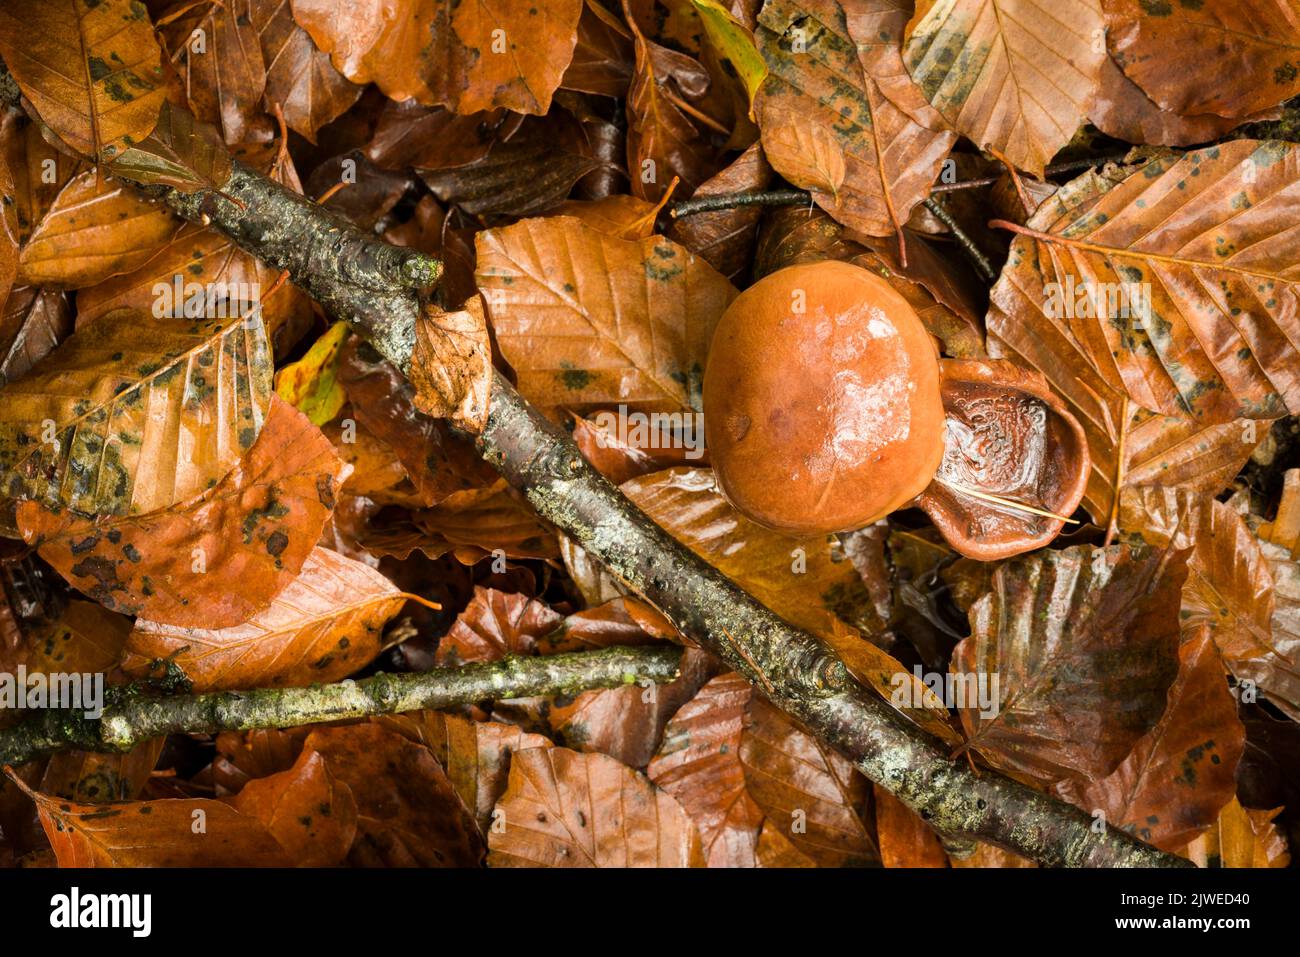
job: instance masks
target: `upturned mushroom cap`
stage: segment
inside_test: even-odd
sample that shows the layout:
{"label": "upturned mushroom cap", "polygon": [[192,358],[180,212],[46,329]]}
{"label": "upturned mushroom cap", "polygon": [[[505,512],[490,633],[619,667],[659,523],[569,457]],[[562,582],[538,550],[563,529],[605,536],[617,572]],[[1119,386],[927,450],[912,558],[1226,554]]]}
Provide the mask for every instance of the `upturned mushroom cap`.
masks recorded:
{"label": "upturned mushroom cap", "polygon": [[936,347],[912,308],[886,281],[861,268],[834,260],[784,268],[755,283],[730,304],[715,330],[704,380],[705,430],[719,486],[736,508],[763,525],[790,533],[811,534],[859,528],[909,502],[928,485],[943,456],[944,419]]}
{"label": "upturned mushroom cap", "polygon": [[964,556],[984,561],[1006,558],[1046,545],[1060,532],[1065,522],[1056,516],[1068,516],[1077,508],[1086,488],[1091,463],[1083,428],[1052,392],[1043,376],[1003,360],[942,360],[941,392],[947,421],[944,458],[932,482],[917,500],[950,545]]}

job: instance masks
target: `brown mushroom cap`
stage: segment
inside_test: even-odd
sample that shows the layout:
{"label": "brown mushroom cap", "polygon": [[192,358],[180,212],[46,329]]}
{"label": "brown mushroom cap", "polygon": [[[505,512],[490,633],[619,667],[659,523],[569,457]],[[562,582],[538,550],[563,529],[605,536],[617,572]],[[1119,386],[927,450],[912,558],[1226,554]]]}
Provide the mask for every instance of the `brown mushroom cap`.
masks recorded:
{"label": "brown mushroom cap", "polygon": [[[1041,511],[1068,517],[1078,506],[1086,487],[1091,462],[1083,429],[1051,391],[1044,377],[1006,361],[943,360],[941,386],[946,418],[945,454],[933,481],[917,500],[950,545],[966,557],[987,561],[1009,557],[1046,545],[1063,528],[1063,521]],[[989,497],[1007,500],[1012,506],[994,501]]]}
{"label": "brown mushroom cap", "polygon": [[927,486],[942,458],[944,422],[936,347],[912,308],[887,282],[867,270],[843,262],[827,261],[779,269],[748,288],[727,308],[714,333],[704,380],[705,430],[719,487],[738,510],[765,526],[794,533],[811,534],[859,528],[906,504]]}

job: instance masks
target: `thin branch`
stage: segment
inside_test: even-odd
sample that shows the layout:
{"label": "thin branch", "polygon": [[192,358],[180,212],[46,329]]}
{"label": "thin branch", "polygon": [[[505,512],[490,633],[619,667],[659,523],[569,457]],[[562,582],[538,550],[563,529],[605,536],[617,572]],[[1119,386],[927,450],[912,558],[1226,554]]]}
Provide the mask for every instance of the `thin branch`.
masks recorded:
{"label": "thin branch", "polygon": [[977,270],[986,281],[993,281],[998,276],[991,263],[970,237],[960,226],[948,211],[935,198],[927,198],[924,202],[926,209],[946,226],[955,240],[961,247]]}
{"label": "thin branch", "polygon": [[283,728],[376,715],[445,708],[475,702],[536,696],[572,695],[588,689],[616,687],[637,682],[667,683],[677,678],[681,649],[674,646],[644,647],[615,647],[595,651],[530,657],[508,657],[497,661],[407,674],[378,674],[367,679],[301,688],[271,688],[192,695],[161,696],[129,694],[107,705],[98,720],[77,712],[45,710],[12,727],[0,730],[0,765],[17,764],[69,747],[102,751],[126,751],[144,741],[174,733],[208,733],[266,728]]}

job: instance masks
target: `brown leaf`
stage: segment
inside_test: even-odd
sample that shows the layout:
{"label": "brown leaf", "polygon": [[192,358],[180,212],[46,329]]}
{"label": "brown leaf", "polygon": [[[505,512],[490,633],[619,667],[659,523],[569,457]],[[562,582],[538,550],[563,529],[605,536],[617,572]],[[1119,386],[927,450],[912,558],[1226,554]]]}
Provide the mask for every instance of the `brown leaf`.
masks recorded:
{"label": "brown leaf", "polygon": [[1002,564],[994,574],[993,591],[970,608],[971,634],[954,649],[950,675],[963,682],[955,703],[971,745],[996,766],[1048,783],[1071,777],[1096,778],[1110,774],[1160,717],[1177,670],[1178,596],[1185,574],[1183,554],[1123,545],[1102,549],[1079,545],[1062,551],[1044,550]]}
{"label": "brown leaf", "polygon": [[413,522],[426,535],[422,546],[426,552],[435,551],[440,554],[451,550],[462,563],[471,564],[498,550],[509,558],[530,558],[553,559],[559,556],[554,530],[502,479],[488,488],[452,493],[436,506],[413,513]]}
{"label": "brown leaf", "polygon": [[453,425],[473,433],[481,432],[487,421],[493,373],[491,351],[482,299],[476,295],[468,300],[461,311],[447,312],[430,303],[423,307],[416,325],[414,348],[409,375],[415,389],[414,404],[418,410],[432,417],[448,419]]}
{"label": "brown leaf", "polygon": [[836,550],[830,536],[797,538],[759,526],[736,511],[717,490],[711,469],[674,468],[631,480],[620,489],[654,521],[786,620],[824,636],[844,628],[844,622],[855,626],[870,609],[870,598],[852,563]]}
{"label": "brown leaf", "polygon": [[821,866],[867,865],[879,861],[879,853],[863,815],[870,795],[869,782],[853,768],[852,763],[803,730],[762,698],[752,697],[740,751],[748,792],[767,816],[767,824],[775,827],[795,848]]}
{"label": "brown leaf", "polygon": [[101,804],[72,803],[20,786],[36,803],[42,824],[61,867],[144,867],[289,866],[289,858],[260,820],[241,813],[219,801],[207,799],[179,799]]}
{"label": "brown leaf", "polygon": [[565,89],[621,98],[626,96],[633,74],[635,58],[632,35],[626,24],[616,16],[605,9],[598,0],[585,0],[577,29],[577,39],[572,58],[559,85]]}
{"label": "brown leaf", "polygon": [[441,107],[429,108],[411,99],[400,103],[386,99],[370,141],[365,148],[365,155],[380,168],[394,170],[412,167],[423,170],[438,170],[464,166],[484,158],[495,144],[515,133],[524,117],[500,109],[462,115]]}
{"label": "brown leaf", "polygon": [[489,834],[489,865],[495,867],[691,867],[703,864],[698,832],[681,806],[665,792],[654,787],[644,776],[603,754],[581,754],[561,748],[536,748],[518,751],[512,756],[508,788],[496,807],[504,816],[504,829]]}
{"label": "brown leaf", "polygon": [[406,599],[387,578],[365,565],[318,546],[308,556],[298,576],[273,598],[267,607],[242,624],[220,629],[185,628],[138,620],[129,640],[122,667],[130,673],[147,674],[154,659],[169,659],[182,668],[198,692],[268,686],[302,686],[339,680],[370,662],[383,648],[382,626],[398,612]]}
{"label": "brown leaf", "polygon": [[839,221],[868,235],[887,236],[898,231],[916,205],[924,200],[956,138],[906,75],[898,49],[907,11],[890,0],[845,4],[829,0],[781,0],[763,5],[756,40],[770,71],[754,103],[765,153],[775,169],[794,185],[812,190],[814,201]]}
{"label": "brown leaf", "polygon": [[1103,811],[1107,822],[1163,849],[1176,852],[1215,822],[1221,808],[1232,799],[1236,789],[1236,771],[1245,740],[1245,729],[1237,715],[1237,704],[1228,688],[1222,661],[1207,629],[1201,627],[1180,648],[1180,673],[1169,690],[1166,712],[1109,777],[1103,779],[1067,782],[1058,790],[1067,799],[1088,813]]}
{"label": "brown leaf", "polygon": [[658,44],[634,30],[635,70],[626,101],[630,126],[627,138],[627,160],[633,194],[648,201],[657,202],[664,197],[674,177],[680,177],[682,194],[688,194],[717,171],[720,164],[719,150],[699,125],[707,125],[724,134],[727,130],[702,109],[711,84],[707,70],[692,57]]}
{"label": "brown leaf", "polygon": [[949,860],[936,834],[917,814],[879,785],[873,785],[875,818],[882,865],[891,868],[944,868]]}
{"label": "brown leaf", "polygon": [[994,150],[1016,166],[1042,178],[1045,165],[1069,142],[1091,107],[1106,55],[1101,0],[1073,0],[1065,4],[1026,0],[920,0],[906,30],[903,58],[908,71],[931,104],[960,132],[982,149]]}
{"label": "brown leaf", "polygon": [[22,664],[29,674],[72,673],[106,673],[118,663],[131,628],[129,619],[89,602],[73,600],[56,620],[27,634],[19,645],[11,647],[0,646],[0,670],[14,674]]}
{"label": "brown leaf", "polygon": [[69,1],[13,0],[0,9],[0,55],[43,122],[75,151],[93,160],[110,159],[128,145],[144,139],[154,127],[164,98],[161,64],[162,57],[144,4],[130,0],[103,0],[90,6]]}
{"label": "brown leaf", "polygon": [[[676,219],[669,233],[671,238],[702,257],[721,273],[733,280],[749,268],[762,209],[758,206],[739,206],[732,209],[699,213]],[[723,193],[762,191],[768,187],[773,174],[760,145],[754,144],[720,172],[703,183],[694,192],[694,198]]]}
{"label": "brown leaf", "polygon": [[501,107],[523,113],[545,114],[573,52],[583,0],[553,0],[545,4],[492,4],[482,0],[455,3],[450,0],[359,0],[342,12],[332,0],[293,0],[293,15],[322,51],[330,54],[334,66],[355,84],[375,82],[388,97],[398,101],[413,98],[426,105],[445,105],[461,115]]}
{"label": "brown leaf", "polygon": [[1182,594],[1183,623],[1185,628],[1208,627],[1230,671],[1240,681],[1250,681],[1282,710],[1300,721],[1300,630],[1294,627],[1295,612],[1284,613],[1276,632],[1271,625],[1278,603],[1274,577],[1257,541],[1238,514],[1225,504],[1181,489],[1150,486],[1126,490],[1121,500],[1121,527],[1139,532],[1147,542],[1177,548],[1192,548],[1188,579]]}
{"label": "brown leaf", "polygon": [[762,826],[756,850],[757,866],[765,868],[815,868],[817,864],[793,845],[777,827],[768,819]]}
{"label": "brown leaf", "polygon": [[137,798],[153,771],[165,744],[164,737],[140,743],[125,754],[111,754],[75,750],[61,751],[51,757],[38,788],[51,796],[88,804],[128,801]]}
{"label": "brown leaf", "polygon": [[21,286],[12,289],[0,312],[0,387],[8,382],[22,377],[73,332],[72,310],[67,296],[61,292],[33,286]]}
{"label": "brown leaf", "polygon": [[570,217],[525,220],[510,227],[485,231],[478,236],[478,277],[499,347],[517,373],[520,392],[536,405],[581,408],[624,403],[633,409],[672,411],[695,408],[700,405],[704,362],[714,326],[736,293],[730,283],[702,260],[660,236],[633,242],[608,237]]}
{"label": "brown leaf", "polygon": [[434,711],[422,711],[417,713],[377,718],[377,722],[429,748],[447,772],[448,777],[466,807],[472,809],[481,833],[487,834],[492,824],[494,807],[506,788],[510,757],[514,752],[525,749],[551,747],[551,742],[541,735],[528,733],[512,725],[478,721]]}
{"label": "brown leaf", "polygon": [[265,426],[247,455],[216,486],[181,506],[147,514],[83,519],[66,510],[57,514],[32,501],[19,503],[18,524],[25,537],[69,582],[105,607],[161,624],[210,629],[238,625],[266,607],[298,574],[328,519],[344,469],[332,446],[301,412],[274,396]]}
{"label": "brown leaf", "polygon": [[574,440],[586,459],[614,484],[621,484],[634,478],[671,467],[709,464],[707,450],[702,448],[703,436],[699,420],[695,420],[693,434],[654,427],[652,423],[630,418],[626,412],[599,411],[589,419],[575,414],[573,434]]}
{"label": "brown leaf", "polygon": [[1117,181],[1090,172],[1065,185],[1030,218],[1027,234],[1015,238],[1009,260],[991,294],[990,332],[1013,343],[1022,324],[1038,335],[1060,334],[1079,350],[1107,384],[1143,408],[1169,415],[1193,416],[1208,425],[1245,417],[1272,418],[1300,408],[1300,370],[1295,343],[1300,340],[1300,326],[1290,304],[1295,297],[1288,236],[1300,202],[1291,186],[1300,175],[1300,147],[1285,143],[1238,140],[1179,156],[1160,156]]}
{"label": "brown leaf", "polygon": [[53,508],[66,507],[84,514],[131,514],[163,509],[193,497],[224,477],[257,439],[271,396],[270,356],[261,319],[199,319],[191,323],[159,322],[151,317],[123,310],[104,316],[65,341],[30,374],[0,391],[0,464],[5,468],[8,495],[35,499]]}
{"label": "brown leaf", "polygon": [[316,751],[304,751],[292,769],[249,782],[229,803],[239,812],[261,822],[297,866],[330,867],[339,865],[347,855],[357,830],[357,806],[350,788],[331,773],[322,755]]}
{"label": "brown leaf", "polygon": [[329,56],[316,47],[308,33],[294,21],[290,0],[252,0],[249,13],[258,31],[261,50],[266,69],[265,101],[269,104],[278,104],[282,109],[286,125],[315,144],[319,129],[340,116],[360,98],[363,88],[352,83],[331,65]]}
{"label": "brown leaf", "polygon": [[267,84],[267,66],[263,57],[258,28],[251,15],[252,0],[224,0],[219,4],[200,4],[188,9],[183,4],[176,9],[184,14],[162,27],[162,35],[172,60],[181,76],[190,109],[197,118],[220,129],[223,140],[232,144],[270,139],[271,127],[263,112],[262,101]]}
{"label": "brown leaf", "polygon": [[1186,116],[1212,115],[1242,118],[1277,105],[1300,92],[1300,79],[1295,66],[1300,53],[1300,13],[1288,0],[1239,0],[1230,4],[1210,4],[1207,10],[1197,5],[1152,3],[1139,0],[1103,0],[1107,25],[1107,45],[1126,76],[1162,109]]}
{"label": "brown leaf", "polygon": [[563,617],[543,603],[525,595],[476,586],[471,601],[439,643],[435,661],[440,666],[454,666],[466,663],[497,660],[508,655],[526,655],[535,653],[536,642],[561,624]]}
{"label": "brown leaf", "polygon": [[242,732],[223,732],[215,736],[216,755],[213,760],[212,772],[218,795],[238,793],[249,781],[290,770],[298,759],[305,739],[312,729],[304,727],[291,729],[258,729]]}
{"label": "brown leaf", "polygon": [[572,699],[557,698],[547,713],[548,722],[557,743],[580,751],[604,753],[631,767],[644,768],[654,756],[666,725],[674,713],[697,692],[719,669],[715,660],[702,651],[690,647],[684,652],[678,678],[665,686],[642,682],[617,688],[587,690]]}
{"label": "brown leaf", "polygon": [[228,180],[232,167],[232,159],[216,127],[199,121],[186,109],[163,102],[157,125],[148,137],[122,151],[109,166],[110,171],[122,177],[139,183],[168,185],[188,194],[202,189],[220,189]]}
{"label": "brown leaf", "polygon": [[665,728],[663,743],[645,771],[652,782],[676,798],[699,828],[708,867],[756,867],[759,831],[763,821],[763,812],[747,793],[743,767],[740,761],[740,747],[746,707],[753,689],[740,675],[730,673],[711,680],[673,716]]}
{"label": "brown leaf", "polygon": [[183,225],[162,206],[145,199],[131,187],[109,181],[93,168],[74,176],[59,193],[24,245],[19,260],[19,281],[27,284],[67,288],[82,288],[139,268],[159,251]]}
{"label": "brown leaf", "polygon": [[482,859],[482,842],[473,819],[430,749],[376,723],[368,723],[320,729],[313,731],[305,742],[304,753],[320,752],[336,780],[349,785],[357,806],[357,835],[348,859],[354,866],[433,867],[476,867]]}
{"label": "brown leaf", "polygon": [[83,162],[53,148],[41,135],[42,124],[32,120],[20,109],[14,108],[0,112],[0,145],[13,181],[13,206],[19,229],[20,240],[25,243],[35,227],[44,217],[56,197],[66,184],[83,166]]}

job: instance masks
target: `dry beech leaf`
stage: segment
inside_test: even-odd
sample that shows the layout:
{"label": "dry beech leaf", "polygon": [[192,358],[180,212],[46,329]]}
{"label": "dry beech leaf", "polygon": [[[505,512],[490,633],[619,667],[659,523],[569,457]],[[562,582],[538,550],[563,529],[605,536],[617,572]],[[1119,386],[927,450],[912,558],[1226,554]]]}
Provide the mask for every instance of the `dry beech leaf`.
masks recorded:
{"label": "dry beech leaf", "polygon": [[717,489],[711,469],[674,468],[627,481],[619,488],[641,509],[668,532],[786,620],[823,636],[844,629],[843,621],[855,626],[870,606],[870,598],[855,568],[845,556],[837,555],[830,536],[796,538],[759,526],[736,511]]}
{"label": "dry beech leaf", "polygon": [[1045,165],[1071,140],[1092,106],[1106,52],[1101,0],[920,0],[908,26],[902,55],[908,71],[928,100],[956,130],[982,148],[995,151],[1011,163],[1042,178]]}
{"label": "dry beech leaf", "polygon": [[[33,791],[14,777],[20,788],[35,802],[44,828],[60,867],[96,868],[113,867],[179,867],[290,866],[290,858],[258,819],[243,814],[220,801],[205,799],[178,799],[100,804],[78,804]],[[205,830],[194,832],[196,816],[201,812]]]}
{"label": "dry beech leaf", "polygon": [[832,867],[878,863],[880,855],[865,817],[870,795],[870,783],[854,768],[851,762],[802,729],[764,700],[756,696],[750,699],[748,716],[739,751],[749,794],[767,816],[767,824],[772,825],[799,851],[821,866]]}
{"label": "dry beech leaf", "polygon": [[1205,114],[1242,118],[1279,104],[1300,92],[1300,11],[1291,0],[1235,0],[1231,3],[1160,3],[1147,0],[1102,0],[1107,22],[1107,45],[1126,76],[1161,108],[1187,117]]}
{"label": "dry beech leaf", "polygon": [[674,177],[680,178],[682,194],[688,195],[715,172],[720,164],[720,152],[695,119],[702,116],[720,127],[703,109],[711,83],[708,71],[692,57],[649,40],[638,29],[635,33],[635,70],[627,101],[630,127],[627,138],[627,161],[634,195],[655,203],[664,197]]}
{"label": "dry beech leaf", "polygon": [[917,814],[879,785],[873,785],[875,818],[878,842],[883,866],[894,868],[944,868],[949,860],[942,844],[936,834]]}
{"label": "dry beech leaf", "polygon": [[451,312],[445,311],[430,303],[422,308],[415,330],[415,342],[409,375],[415,389],[414,404],[418,410],[432,417],[447,419],[455,426],[472,433],[480,433],[487,422],[493,373],[490,345],[482,299],[476,295],[466,302],[462,310]]}
{"label": "dry beech leaf", "polygon": [[563,76],[561,83],[563,89],[621,98],[627,94],[632,75],[634,61],[633,38],[628,26],[618,17],[606,10],[598,0],[585,0],[577,29],[577,38],[572,59]]}
{"label": "dry beech leaf", "polygon": [[63,342],[34,372],[0,391],[0,461],[8,480],[4,493],[87,514],[135,514],[162,509],[191,498],[223,478],[257,439],[271,396],[271,362],[261,317],[160,322],[149,316],[125,310],[106,315]]}
{"label": "dry beech leaf", "polygon": [[145,5],[135,0],[104,0],[91,4],[69,0],[8,0],[0,10],[0,55],[43,122],[75,151],[93,160],[113,158],[125,147],[144,139],[155,126],[164,97],[161,50],[154,36]]}
{"label": "dry beech leaf", "polygon": [[1051,391],[1044,377],[1007,362],[976,360],[941,360],[941,391],[945,416],[944,456],[934,478],[917,500],[951,546],[967,557],[989,562],[1045,546],[1059,533],[1083,496],[1091,467],[1084,430]]}
{"label": "dry beech leaf", "polygon": [[1202,628],[1180,646],[1180,673],[1169,690],[1166,711],[1157,724],[1137,744],[1115,771],[1106,778],[1084,782],[1072,781],[1059,788],[1062,795],[1089,814],[1102,809],[1107,822],[1167,851],[1176,852],[1214,823],[1221,809],[1235,794],[1237,765],[1245,742],[1245,729],[1237,715],[1237,704],[1227,685],[1223,664],[1208,631]]}
{"label": "dry beech leaf", "polygon": [[351,789],[357,806],[357,835],[348,861],[355,866],[432,867],[473,867],[481,863],[483,848],[474,820],[430,748],[375,722],[345,726],[320,728],[308,735],[303,753],[318,752],[323,756],[332,775]]}
{"label": "dry beech leaf", "polygon": [[218,189],[226,184],[232,169],[232,159],[219,133],[214,127],[199,121],[186,109],[164,102],[155,128],[148,137],[122,151],[108,167],[113,173],[139,183],[167,185],[188,193],[204,189]]}
{"label": "dry beech leaf", "polygon": [[187,503],[157,512],[92,520],[65,511],[55,513],[33,501],[18,503],[18,524],[28,542],[75,587],[108,608],[161,624],[210,629],[239,625],[264,607],[297,576],[328,520],[345,467],[326,438],[305,417],[283,401],[273,398],[265,425],[250,451],[218,484]]}
{"label": "dry beech leaf", "polygon": [[322,755],[315,751],[304,751],[291,769],[249,782],[229,803],[240,813],[259,820],[297,866],[332,867],[342,863],[352,844],[357,828],[357,807],[350,788],[331,773]]}
{"label": "dry beech leaf", "polygon": [[8,165],[13,184],[13,206],[19,229],[19,239],[25,243],[34,227],[40,222],[58,194],[72,177],[86,166],[84,162],[54,148],[42,135],[42,123],[33,120],[19,107],[0,110],[0,151]]}
{"label": "dry beech leaf", "polygon": [[490,832],[488,863],[494,867],[689,867],[703,865],[699,834],[684,810],[669,794],[653,786],[643,775],[603,754],[582,754],[562,748],[532,748],[513,753],[506,791],[496,806],[504,815],[504,830]]}
{"label": "dry beech leaf", "polygon": [[625,404],[634,409],[672,411],[695,408],[700,405],[704,363],[715,324],[737,291],[705,261],[660,236],[632,242],[609,237],[569,216],[525,220],[509,227],[484,231],[478,235],[478,277],[499,348],[517,373],[520,392],[539,407],[584,407]]}
{"label": "dry beech leaf", "polygon": [[220,629],[182,628],[138,619],[129,640],[122,667],[130,673],[147,674],[154,659],[170,659],[184,671],[196,691],[225,690],[267,686],[302,686],[339,680],[369,663],[383,648],[382,626],[400,610],[406,598],[389,580],[368,566],[318,546],[307,557],[298,575],[262,610],[244,623]]}
{"label": "dry beech leaf", "polygon": [[1029,219],[1027,235],[1017,236],[992,296],[989,332],[1014,343],[1021,325],[1046,335],[1049,324],[1073,342],[1108,384],[1143,408],[1165,414],[1192,416],[1209,425],[1240,417],[1272,418],[1300,409],[1300,370],[1296,344],[1300,337],[1290,231],[1300,209],[1300,192],[1292,188],[1300,175],[1300,147],[1276,141],[1239,140],[1177,156],[1159,156],[1117,181],[1089,172],[1063,187]]}
{"label": "dry beech leaf", "polygon": [[267,83],[267,70],[260,43],[258,28],[251,15],[252,0],[223,0],[220,4],[201,4],[188,9],[177,19],[162,26],[161,32],[176,69],[180,74],[190,108],[197,118],[220,129],[224,141],[231,144],[270,139],[271,127],[263,112],[262,102]]}
{"label": "dry beech leaf", "polygon": [[551,742],[542,735],[526,732],[512,725],[479,721],[434,711],[422,711],[408,714],[379,717],[377,723],[428,747],[444,768],[450,781],[466,807],[472,810],[481,833],[486,834],[491,827],[494,807],[506,788],[511,755],[518,750],[551,747]]}
{"label": "dry beech leaf", "polygon": [[22,377],[73,332],[73,314],[68,298],[64,293],[35,286],[20,286],[11,290],[0,312],[0,388],[8,382]]}
{"label": "dry beech leaf", "polygon": [[1224,503],[1177,488],[1149,486],[1126,490],[1121,499],[1120,527],[1138,533],[1149,543],[1176,548],[1192,548],[1188,579],[1182,593],[1183,627],[1192,628],[1203,625],[1210,630],[1229,670],[1239,681],[1251,680],[1266,697],[1293,718],[1300,721],[1300,631],[1271,627],[1277,602],[1274,577],[1257,540],[1240,516]]}
{"label": "dry beech leaf", "polygon": [[676,798],[699,828],[708,867],[755,867],[759,833],[764,813],[747,793],[744,771],[740,761],[740,747],[746,707],[753,687],[740,675],[732,673],[712,679],[689,701],[679,709],[666,726],[662,744],[645,771],[652,782]]}
{"label": "dry beech leaf", "polygon": [[439,642],[435,661],[440,666],[456,666],[467,663],[497,660],[508,655],[534,654],[537,641],[560,626],[564,618],[545,604],[526,595],[476,586],[471,601]]}
{"label": "dry beech leaf", "polygon": [[514,134],[522,123],[523,116],[500,109],[462,115],[447,109],[426,107],[413,100],[398,102],[386,99],[369,143],[364,148],[365,156],[382,169],[400,170],[410,167],[423,170],[439,170],[467,165],[485,157],[498,142]]}
{"label": "dry beech leaf", "polygon": [[49,209],[35,226],[19,257],[19,280],[24,283],[61,288],[82,288],[143,266],[174,237],[183,224],[162,205],[147,200],[129,186],[114,183],[92,168],[73,177],[57,196]]}
{"label": "dry beech leaf", "polygon": [[572,56],[584,0],[551,0],[544,4],[492,4],[484,0],[358,0],[342,12],[332,0],[292,0],[293,15],[321,50],[331,55],[334,66],[355,84],[374,82],[391,100],[415,99],[426,105],[445,105],[461,115],[501,107],[523,113],[545,114]]}
{"label": "dry beech leaf", "polygon": [[1050,784],[1069,777],[1098,778],[1114,771],[1138,740],[1155,725],[1165,707],[1166,693],[1177,672],[1179,590],[1186,574],[1183,553],[1122,545],[1102,549],[1081,545],[1060,551],[1046,550],[1004,563],[994,574],[992,591],[970,608],[971,635],[956,646],[950,668],[966,692],[957,707],[970,744],[995,766]]}
{"label": "dry beech leaf", "polygon": [[250,0],[250,15],[258,31],[266,73],[265,99],[268,104],[280,104],[287,126],[315,144],[318,130],[338,117],[356,102],[363,92],[363,87],[353,84],[332,65],[328,55],[316,47],[311,38],[294,20],[290,0]]}
{"label": "dry beech leaf", "polygon": [[567,200],[556,209],[555,215],[571,217],[581,220],[585,225],[618,239],[636,241],[652,236],[655,232],[655,221],[659,211],[655,205],[638,197],[625,194],[614,194],[595,201]]}
{"label": "dry beech leaf", "polygon": [[762,7],[756,40],[770,71],[754,103],[765,153],[775,169],[794,185],[809,189],[818,204],[839,221],[866,234],[884,236],[898,231],[913,208],[926,198],[956,137],[906,74],[898,51],[907,10],[890,0],[844,3],[833,0],[773,0]]}

